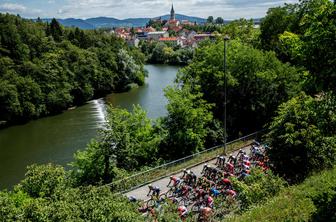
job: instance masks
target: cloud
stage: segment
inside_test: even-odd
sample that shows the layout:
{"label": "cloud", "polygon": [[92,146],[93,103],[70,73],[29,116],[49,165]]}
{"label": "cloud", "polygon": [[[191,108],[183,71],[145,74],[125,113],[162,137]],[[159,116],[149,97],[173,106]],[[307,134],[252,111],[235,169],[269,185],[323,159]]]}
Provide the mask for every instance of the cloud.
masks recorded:
{"label": "cloud", "polygon": [[[6,1],[11,1],[11,3],[5,3],[0,6],[0,11],[10,12],[15,14],[19,12],[22,16],[29,17],[35,17],[39,16],[43,17],[74,18],[86,18],[102,16],[120,18],[149,17],[154,17],[169,14],[172,2],[172,0],[42,0],[38,1],[34,0],[24,0],[24,2],[26,6],[18,4],[23,0],[3,0]],[[202,17],[206,18],[211,15],[215,17],[221,16],[225,19],[234,19],[243,17],[248,18],[252,18],[263,17],[269,8],[281,5],[285,3],[295,3],[299,0],[178,0],[174,0],[174,6],[176,13]],[[40,8],[41,10],[33,8]]]}
{"label": "cloud", "polygon": [[25,12],[27,8],[23,5],[15,3],[4,3],[0,5],[0,11],[5,12],[9,12],[20,13]]}

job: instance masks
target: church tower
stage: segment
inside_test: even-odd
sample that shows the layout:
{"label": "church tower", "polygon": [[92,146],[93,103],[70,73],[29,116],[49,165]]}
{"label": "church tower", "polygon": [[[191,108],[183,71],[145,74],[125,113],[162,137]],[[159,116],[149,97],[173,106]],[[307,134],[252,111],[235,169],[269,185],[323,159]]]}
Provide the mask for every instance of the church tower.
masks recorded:
{"label": "church tower", "polygon": [[172,6],[170,14],[170,20],[175,20],[175,13],[174,8],[172,3]]}

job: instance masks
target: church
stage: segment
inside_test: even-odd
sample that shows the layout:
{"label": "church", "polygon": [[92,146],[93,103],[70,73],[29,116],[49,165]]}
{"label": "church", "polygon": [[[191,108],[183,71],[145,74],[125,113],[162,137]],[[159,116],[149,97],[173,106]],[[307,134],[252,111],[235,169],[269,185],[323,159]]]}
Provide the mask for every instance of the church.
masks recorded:
{"label": "church", "polygon": [[180,23],[176,18],[175,12],[173,4],[172,3],[172,7],[170,13],[170,18],[165,25],[166,27],[170,27],[170,28],[179,26],[180,24]]}

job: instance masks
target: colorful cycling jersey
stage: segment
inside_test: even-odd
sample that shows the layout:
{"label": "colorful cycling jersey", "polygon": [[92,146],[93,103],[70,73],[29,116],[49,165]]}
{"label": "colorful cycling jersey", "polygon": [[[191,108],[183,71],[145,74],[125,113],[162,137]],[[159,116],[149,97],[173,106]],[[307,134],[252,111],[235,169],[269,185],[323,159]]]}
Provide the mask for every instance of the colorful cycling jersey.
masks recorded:
{"label": "colorful cycling jersey", "polygon": [[235,172],[234,171],[234,165],[230,163],[227,163],[226,166],[227,166],[227,170],[231,173]]}
{"label": "colorful cycling jersey", "polygon": [[250,161],[245,161],[247,160],[243,161],[243,164],[249,166],[251,165]]}
{"label": "colorful cycling jersey", "polygon": [[150,193],[152,190],[153,194],[154,196],[154,194],[158,196],[159,195],[161,190],[160,189],[158,186],[152,186],[148,188],[150,188],[150,192],[149,190]]}
{"label": "colorful cycling jersey", "polygon": [[245,154],[245,155],[242,156],[242,159],[246,161],[250,160],[249,159],[249,156]]}
{"label": "colorful cycling jersey", "polygon": [[222,182],[226,185],[231,185],[231,181],[227,178],[223,178],[225,179],[222,179]]}
{"label": "colorful cycling jersey", "polygon": [[173,176],[172,175],[171,179],[173,182],[173,186],[175,186],[179,184],[181,180],[179,177]]}
{"label": "colorful cycling jersey", "polygon": [[183,206],[179,206],[178,208],[179,216],[182,217],[183,217],[187,215],[188,211],[187,207]]}
{"label": "colorful cycling jersey", "polygon": [[250,176],[248,173],[243,172],[241,175],[241,178],[244,178]]}
{"label": "colorful cycling jersey", "polygon": [[208,207],[213,208],[214,202],[213,198],[210,196],[208,196],[206,200],[206,203]]}
{"label": "colorful cycling jersey", "polygon": [[230,189],[226,191],[226,194],[232,197],[235,197],[236,196],[236,192],[233,190]]}
{"label": "colorful cycling jersey", "polygon": [[249,170],[250,168],[250,166],[243,164],[242,167],[244,170]]}
{"label": "colorful cycling jersey", "polygon": [[210,191],[214,196],[215,197],[217,197],[220,193],[220,191],[214,188],[211,188]]}

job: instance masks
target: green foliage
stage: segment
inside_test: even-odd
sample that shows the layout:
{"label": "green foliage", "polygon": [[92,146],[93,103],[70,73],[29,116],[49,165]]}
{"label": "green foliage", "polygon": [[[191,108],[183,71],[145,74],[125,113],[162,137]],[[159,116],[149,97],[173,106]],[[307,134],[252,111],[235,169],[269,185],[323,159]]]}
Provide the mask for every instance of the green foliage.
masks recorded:
{"label": "green foliage", "polygon": [[136,170],[143,166],[149,165],[156,161],[158,156],[158,148],[161,138],[156,132],[151,120],[147,118],[146,113],[140,106],[134,106],[132,114],[124,109],[109,107],[105,129],[101,131],[99,142],[94,140],[89,144],[86,150],[82,151],[78,151],[75,155],[75,162],[71,164],[75,167],[74,175],[78,184],[96,184],[101,182],[108,183],[117,176],[117,167],[122,169],[131,170]]}
{"label": "green foliage", "polygon": [[141,51],[147,56],[147,60],[150,64],[151,63],[178,65],[185,65],[191,62],[192,59],[194,54],[194,50],[191,48],[181,48],[178,46],[170,44],[171,45],[161,42],[146,42],[144,41],[140,43],[140,45]]}
{"label": "green foliage", "polygon": [[214,21],[214,17],[213,16],[209,16],[207,19],[207,23],[213,23]]}
{"label": "green foliage", "polygon": [[259,44],[258,40],[259,34],[259,29],[254,28],[254,25],[253,20],[239,19],[240,20],[235,20],[230,22],[221,27],[220,33],[227,35],[232,39],[239,40],[245,43],[251,44],[255,46]]}
{"label": "green foliage", "polygon": [[[281,62],[275,57],[274,53],[261,51],[253,48],[238,41],[230,41],[228,48],[228,69],[227,73],[228,89],[227,93],[228,121],[228,128],[232,137],[236,137],[240,133],[245,134],[256,131],[269,121],[271,116],[274,115],[278,105],[295,95],[301,90],[301,86],[306,78],[306,74],[299,70]],[[193,62],[188,66],[182,69],[179,78],[183,83],[192,85],[193,92],[199,92],[203,93],[203,98],[210,103],[216,104],[213,108],[214,116],[218,119],[223,120],[224,98],[223,42],[219,42],[215,44],[205,44],[197,50]]]}
{"label": "green foliage", "polygon": [[218,17],[215,19],[215,23],[218,24],[223,24],[224,23],[224,19],[222,17]]}
{"label": "green foliage", "polygon": [[71,188],[66,188],[54,195],[54,199],[46,198],[31,198],[20,204],[15,204],[15,197],[22,191],[6,192],[0,192],[0,202],[2,206],[0,209],[0,216],[1,220],[6,221],[58,221],[118,221],[122,222],[135,221],[144,221],[136,211],[136,206],[129,203],[123,198],[114,194],[107,188],[89,187]]}
{"label": "green foliage", "polygon": [[336,191],[336,167],[331,170],[327,170],[306,179],[302,184],[290,187],[287,189],[283,190],[275,197],[269,199],[266,203],[253,208],[239,216],[232,217],[224,221],[335,221],[336,217],[335,211]]}
{"label": "green foliage", "polygon": [[169,87],[165,90],[165,94],[169,102],[167,106],[168,116],[163,119],[163,124],[166,131],[166,135],[160,151],[161,155],[169,159],[174,159],[188,155],[199,151],[203,149],[208,132],[208,127],[213,118],[212,114],[210,110],[212,106],[202,99],[202,93],[192,94],[189,86],[185,85],[183,88],[173,87],[175,88]]}
{"label": "green foliage", "polygon": [[10,123],[22,122],[43,116],[61,112],[71,106],[81,104],[97,96],[101,96],[112,91],[125,90],[130,83],[136,83],[142,86],[146,74],[143,67],[144,59],[140,52],[134,49],[129,49],[123,41],[100,31],[85,31],[77,29],[63,28],[54,18],[49,25],[41,22],[36,23],[7,14],[0,14],[0,89],[0,108],[1,114],[0,121],[6,121]]}
{"label": "green foliage", "polygon": [[32,165],[27,167],[27,173],[25,174],[25,178],[19,185],[20,190],[22,190],[30,196],[36,198],[41,197],[45,198],[46,197],[51,197],[56,191],[61,189],[65,187],[66,179],[66,174],[63,167],[59,166],[55,166],[51,164],[45,165]]}
{"label": "green foliage", "polygon": [[336,58],[334,48],[336,48],[335,37],[336,28],[335,17],[336,4],[328,0],[310,0],[308,1],[300,1],[299,4],[287,4],[282,7],[273,8],[269,9],[266,17],[262,20],[261,27],[261,36],[260,34],[261,46],[263,49],[276,51],[278,57],[285,61],[289,61],[295,65],[303,66],[309,70],[312,74],[313,79],[308,89],[314,92],[322,90],[335,90],[336,86],[335,84],[336,80],[335,70]]}
{"label": "green foliage", "polygon": [[269,151],[269,156],[277,173],[294,182],[300,181],[312,172],[332,166],[336,160],[336,105],[336,101],[335,96],[331,94],[321,95],[315,99],[302,93],[302,94],[281,105],[278,111],[278,114],[270,125],[269,130],[268,139],[272,148]]}
{"label": "green foliage", "polygon": [[235,189],[238,193],[238,200],[241,201],[240,210],[244,211],[248,209],[252,206],[264,202],[278,193],[285,187],[285,181],[279,177],[274,175],[271,171],[267,171],[265,174],[262,170],[258,168],[253,168],[250,176],[244,179],[244,181],[240,181],[234,178],[233,178],[233,185]]}

